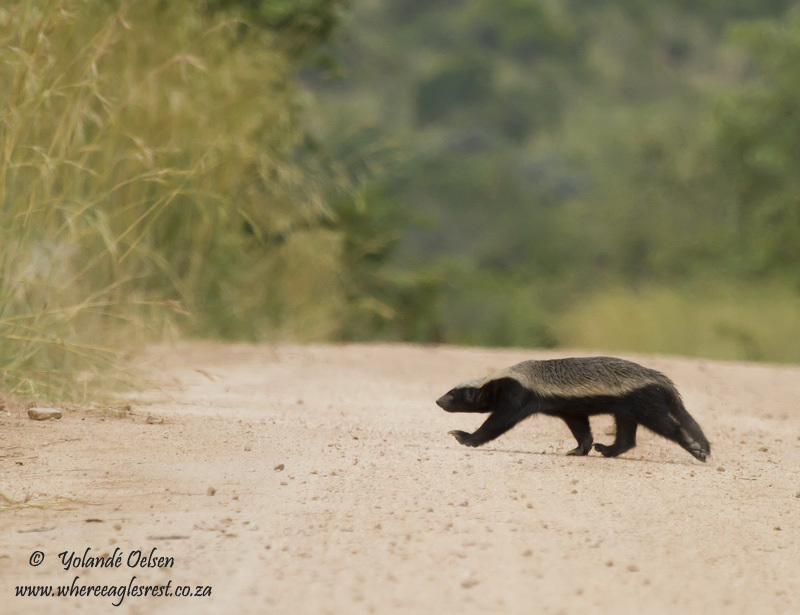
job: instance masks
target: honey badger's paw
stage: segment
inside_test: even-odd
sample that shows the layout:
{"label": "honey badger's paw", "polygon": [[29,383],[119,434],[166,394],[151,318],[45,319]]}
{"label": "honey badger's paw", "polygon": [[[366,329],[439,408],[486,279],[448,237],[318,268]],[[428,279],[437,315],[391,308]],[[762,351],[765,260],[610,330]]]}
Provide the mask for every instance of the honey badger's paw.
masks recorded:
{"label": "honey badger's paw", "polygon": [[588,454],[591,449],[591,445],[587,447],[579,446],[565,453],[565,455],[570,456],[584,456],[588,455]]}
{"label": "honey badger's paw", "polygon": [[466,432],[458,430],[448,431],[449,435],[453,435],[460,444],[473,447],[477,446],[477,442],[476,444],[472,436],[473,435]]}
{"label": "honey badger's paw", "polygon": [[703,449],[703,447],[697,442],[692,441],[684,448],[697,459],[702,462],[706,462],[709,451]]}
{"label": "honey badger's paw", "polygon": [[615,449],[613,446],[609,446],[598,443],[595,443],[594,446],[595,450],[601,453],[605,457],[615,457],[620,454],[619,450]]}

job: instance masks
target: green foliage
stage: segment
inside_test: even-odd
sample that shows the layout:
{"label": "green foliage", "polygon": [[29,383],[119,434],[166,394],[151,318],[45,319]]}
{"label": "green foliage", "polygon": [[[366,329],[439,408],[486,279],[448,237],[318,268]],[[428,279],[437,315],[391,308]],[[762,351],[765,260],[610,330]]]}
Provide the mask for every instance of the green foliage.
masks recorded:
{"label": "green foliage", "polygon": [[330,37],[339,20],[339,12],[344,0],[206,0],[207,9],[212,13],[220,12],[232,15],[238,14],[240,19],[239,28],[245,31],[251,27],[269,30],[278,36],[280,41],[292,55],[302,55],[313,51]]}
{"label": "green foliage", "polygon": [[418,121],[423,124],[440,121],[464,108],[486,102],[491,97],[492,79],[491,67],[479,58],[469,61],[460,61],[451,67],[447,67],[421,82],[418,87],[416,104]]}
{"label": "green foliage", "polygon": [[[395,211],[398,231],[378,262],[361,262],[356,279],[383,280],[370,288],[371,306],[380,305],[380,319],[360,319],[356,338],[389,337],[492,345],[603,345],[607,347],[793,361],[793,353],[774,341],[792,338],[786,314],[797,304],[786,279],[796,278],[800,246],[796,131],[797,79],[797,17],[775,24],[789,2],[669,2],[656,4],[632,0],[585,1],[420,2],[363,0],[346,23],[340,66],[348,71],[341,79],[315,82],[320,99],[320,133],[349,124],[369,132],[376,146],[389,141],[405,155],[366,180],[366,219]],[[612,306],[629,315],[626,305],[645,309],[637,335],[625,335],[612,318],[590,318],[591,310]],[[670,328],[658,324],[671,309],[692,324],[687,335],[675,334],[668,345],[659,336]],[[777,315],[765,325],[756,322],[755,298],[767,292]],[[732,41],[724,32],[740,18],[769,20],[742,27]],[[714,295],[694,292],[711,278],[719,281]],[[724,301],[747,297],[742,309],[729,314]],[[392,326],[404,321],[415,323],[410,329]]]}
{"label": "green foliage", "polygon": [[479,0],[471,3],[466,12],[464,27],[465,31],[474,41],[491,50],[499,52],[505,57],[525,63],[538,61],[547,56],[568,57],[578,48],[578,41],[572,21],[563,13],[557,11],[554,4],[524,0]]}
{"label": "green foliage", "polygon": [[717,280],[708,280],[704,284],[696,283],[682,287],[647,287],[637,291],[618,286],[602,290],[584,297],[557,318],[553,326],[554,333],[562,345],[607,351],[624,351],[675,354],[737,360],[800,362],[800,350],[795,343],[787,343],[787,339],[796,340],[800,334],[800,295],[780,284],[753,284],[738,288]]}
{"label": "green foliage", "polygon": [[758,274],[777,275],[787,274],[800,284],[800,145],[800,75],[797,70],[800,60],[800,10],[795,10],[779,23],[765,21],[741,26],[734,31],[735,38],[751,50],[757,70],[757,77],[744,92],[733,95],[723,102],[718,112],[719,134],[716,151],[721,170],[730,179],[734,200],[731,212],[736,241],[744,261],[750,271]]}

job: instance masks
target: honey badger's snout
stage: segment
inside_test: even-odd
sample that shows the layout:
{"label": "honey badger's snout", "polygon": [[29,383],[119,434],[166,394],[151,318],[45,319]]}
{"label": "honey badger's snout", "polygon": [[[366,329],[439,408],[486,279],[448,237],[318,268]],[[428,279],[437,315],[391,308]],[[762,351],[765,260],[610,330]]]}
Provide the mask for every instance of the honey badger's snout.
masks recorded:
{"label": "honey badger's snout", "polygon": [[446,411],[452,411],[454,404],[454,398],[453,393],[449,392],[436,400],[436,404],[440,407]]}

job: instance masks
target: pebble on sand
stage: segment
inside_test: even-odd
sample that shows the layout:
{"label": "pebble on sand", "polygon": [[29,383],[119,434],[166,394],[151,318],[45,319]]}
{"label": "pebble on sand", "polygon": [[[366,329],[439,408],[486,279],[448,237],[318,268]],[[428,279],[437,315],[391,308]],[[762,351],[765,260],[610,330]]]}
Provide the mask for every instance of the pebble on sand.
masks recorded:
{"label": "pebble on sand", "polygon": [[62,415],[61,411],[53,408],[30,408],[27,413],[30,420],[42,421],[52,419],[61,419]]}

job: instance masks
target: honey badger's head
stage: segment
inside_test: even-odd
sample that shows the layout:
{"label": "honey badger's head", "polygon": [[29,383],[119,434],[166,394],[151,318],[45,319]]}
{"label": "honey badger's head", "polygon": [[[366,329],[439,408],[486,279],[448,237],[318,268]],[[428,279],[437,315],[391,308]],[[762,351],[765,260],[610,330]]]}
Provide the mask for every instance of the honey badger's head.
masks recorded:
{"label": "honey badger's head", "polygon": [[481,379],[476,379],[459,384],[437,400],[436,404],[448,412],[466,412],[481,413],[490,412],[494,409],[503,381],[493,381],[483,384]]}
{"label": "honey badger's head", "polygon": [[474,387],[457,387],[452,389],[436,401],[437,405],[448,412],[485,412],[490,410],[488,408],[484,409],[485,403],[481,402],[481,389]]}

